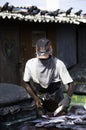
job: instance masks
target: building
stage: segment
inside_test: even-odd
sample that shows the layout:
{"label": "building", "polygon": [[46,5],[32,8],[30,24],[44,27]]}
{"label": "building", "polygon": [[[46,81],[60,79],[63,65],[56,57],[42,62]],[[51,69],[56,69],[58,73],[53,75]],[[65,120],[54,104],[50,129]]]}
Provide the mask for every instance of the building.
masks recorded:
{"label": "building", "polygon": [[0,83],[12,83],[20,85],[21,84],[24,68],[24,66],[27,60],[35,56],[35,43],[37,39],[41,37],[45,37],[49,38],[52,42],[53,50],[54,50],[53,54],[62,60],[63,60],[66,65],[68,69],[78,64],[85,64],[86,62],[86,47],[85,43],[86,39],[86,19],[85,15],[80,15],[72,14],[70,11],[69,15],[68,13],[61,10],[52,11],[42,10],[41,10],[35,6],[33,6],[26,8],[10,6],[6,3],[3,7],[0,8],[0,57]]}

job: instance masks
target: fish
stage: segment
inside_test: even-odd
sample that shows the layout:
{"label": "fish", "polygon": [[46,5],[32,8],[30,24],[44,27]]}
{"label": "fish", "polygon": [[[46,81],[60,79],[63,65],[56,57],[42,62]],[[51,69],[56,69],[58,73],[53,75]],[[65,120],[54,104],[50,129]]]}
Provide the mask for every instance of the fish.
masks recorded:
{"label": "fish", "polygon": [[62,130],[64,129],[64,130],[68,129],[66,130],[73,130],[74,125],[72,124],[56,124],[56,126],[55,127]]}
{"label": "fish", "polygon": [[34,126],[37,127],[43,127],[48,124],[49,124],[49,121],[43,121],[38,123]]}
{"label": "fish", "polygon": [[[65,129],[66,128],[71,129],[77,125],[79,125],[86,126],[86,114],[81,114],[80,115],[78,111],[78,114],[77,113],[73,113],[69,112],[68,114],[64,115],[58,115],[59,112],[61,112],[61,111],[63,107],[64,106],[60,106],[59,110],[58,111],[58,107],[53,113],[55,113],[51,116],[47,115],[41,115],[43,116],[39,119],[35,120],[33,120],[33,122],[35,126],[36,127],[40,127],[38,128],[42,127],[47,128],[53,127],[60,128],[64,128]],[[81,112],[81,109],[78,109],[76,110],[79,111],[80,110]],[[56,115],[58,116],[55,116]]]}
{"label": "fish", "polygon": [[46,125],[45,124],[45,128],[57,127],[56,126],[56,124],[55,123],[51,123]]}
{"label": "fish", "polygon": [[78,125],[86,125],[86,120],[79,119],[75,119],[77,120],[74,120],[74,123]]}
{"label": "fish", "polygon": [[57,117],[51,117],[43,121],[42,119],[40,122],[36,123],[36,125],[34,126],[39,127],[45,127],[46,125],[46,127],[56,124],[65,122],[66,119],[65,116],[61,116]]}
{"label": "fish", "polygon": [[86,102],[84,105],[84,109],[86,110]]}
{"label": "fish", "polygon": [[63,105],[59,106],[54,112],[54,116],[55,116],[61,112],[63,108]]}
{"label": "fish", "polygon": [[66,116],[66,118],[71,120],[80,119],[84,119],[82,120],[86,119],[86,115],[82,115],[73,114]]}

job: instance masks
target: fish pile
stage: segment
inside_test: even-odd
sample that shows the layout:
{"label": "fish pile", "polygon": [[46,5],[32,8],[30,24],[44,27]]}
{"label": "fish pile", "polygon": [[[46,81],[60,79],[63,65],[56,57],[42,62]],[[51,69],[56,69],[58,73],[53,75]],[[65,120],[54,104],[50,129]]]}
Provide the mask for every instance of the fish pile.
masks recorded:
{"label": "fish pile", "polygon": [[42,115],[42,118],[33,120],[32,122],[35,124],[35,127],[39,127],[50,128],[48,127],[62,128],[74,130],[76,129],[77,130],[77,125],[78,127],[78,128],[82,128],[82,130],[86,130],[86,110],[85,109],[81,107],[80,109],[80,107],[76,109],[75,106],[72,111],[68,112],[68,114],[59,116],[50,117],[47,115]]}

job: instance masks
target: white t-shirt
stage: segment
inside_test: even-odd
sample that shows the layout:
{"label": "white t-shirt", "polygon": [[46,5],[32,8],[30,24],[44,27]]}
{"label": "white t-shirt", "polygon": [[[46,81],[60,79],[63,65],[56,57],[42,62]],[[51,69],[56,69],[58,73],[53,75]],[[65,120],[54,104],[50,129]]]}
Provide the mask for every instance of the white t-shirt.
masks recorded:
{"label": "white t-shirt", "polygon": [[[73,80],[70,75],[64,63],[60,60],[55,57],[54,59],[56,66],[54,73],[54,77],[52,81],[52,83],[55,82],[63,81],[61,82],[65,85],[69,83],[73,82]],[[31,59],[26,62],[24,74],[23,79],[26,83],[27,82],[31,80],[29,79],[33,79],[34,82],[39,83],[38,77],[36,71],[36,66],[37,58],[33,58]]]}

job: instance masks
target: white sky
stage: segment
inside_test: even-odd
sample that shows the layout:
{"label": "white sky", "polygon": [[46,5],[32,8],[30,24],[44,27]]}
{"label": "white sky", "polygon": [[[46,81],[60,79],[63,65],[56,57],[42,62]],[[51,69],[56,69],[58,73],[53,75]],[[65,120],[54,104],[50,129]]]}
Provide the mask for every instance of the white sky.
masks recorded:
{"label": "white sky", "polygon": [[66,10],[71,7],[73,7],[73,11],[72,9],[73,12],[80,10],[78,9],[82,9],[84,14],[85,12],[86,14],[86,0],[0,0],[0,6],[4,5],[6,2],[9,2],[9,5],[20,6],[24,7],[25,6],[30,6],[35,5],[40,8],[43,9],[51,10],[55,10],[59,8],[65,10]]}
{"label": "white sky", "polygon": [[4,5],[6,2],[10,2],[8,3],[15,6],[19,6],[18,5],[23,7],[24,6],[30,6],[35,5],[42,9],[49,9],[53,10],[58,8],[58,1],[60,0],[1,0],[0,3],[0,5]]}
{"label": "white sky", "polygon": [[[71,11],[75,12],[81,9],[83,10],[83,13],[86,13],[86,0],[59,0],[60,2],[60,7],[65,10],[67,10],[68,6],[69,8],[72,7],[73,7],[73,10]],[[63,5],[63,3],[64,3],[64,4]]]}

